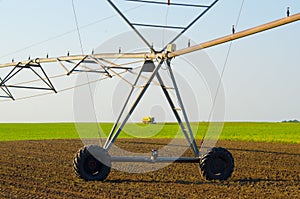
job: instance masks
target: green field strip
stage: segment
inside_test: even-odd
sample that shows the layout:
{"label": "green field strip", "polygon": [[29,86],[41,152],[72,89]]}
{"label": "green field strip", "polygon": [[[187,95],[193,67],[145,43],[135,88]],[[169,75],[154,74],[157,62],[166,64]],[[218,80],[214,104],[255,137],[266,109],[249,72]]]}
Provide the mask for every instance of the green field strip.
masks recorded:
{"label": "green field strip", "polygon": [[[111,123],[102,123],[97,125],[96,123],[14,123],[2,123],[0,126],[0,141],[29,140],[61,139],[97,138],[99,131],[107,135],[110,131],[113,124]],[[245,141],[266,142],[300,143],[300,123],[278,123],[256,122],[226,122],[219,138],[221,140]],[[175,123],[154,124],[148,125],[136,123],[128,123],[125,127],[119,137],[122,138],[174,138],[177,134],[177,138],[184,138],[184,137],[180,130],[178,125]],[[193,132],[197,132],[196,139],[202,139],[204,134],[208,130],[209,123],[201,122],[203,123],[192,123]]]}

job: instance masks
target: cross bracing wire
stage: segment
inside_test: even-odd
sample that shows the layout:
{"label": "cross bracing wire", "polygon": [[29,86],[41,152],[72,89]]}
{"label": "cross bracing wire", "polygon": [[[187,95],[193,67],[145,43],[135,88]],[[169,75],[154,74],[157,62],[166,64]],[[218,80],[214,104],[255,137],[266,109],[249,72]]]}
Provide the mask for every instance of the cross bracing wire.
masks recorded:
{"label": "cross bracing wire", "polygon": [[139,3],[153,4],[164,5],[178,6],[183,7],[196,7],[205,8],[209,7],[208,5],[192,4],[185,3],[181,3],[165,2],[152,1],[144,0],[126,0],[124,1]]}

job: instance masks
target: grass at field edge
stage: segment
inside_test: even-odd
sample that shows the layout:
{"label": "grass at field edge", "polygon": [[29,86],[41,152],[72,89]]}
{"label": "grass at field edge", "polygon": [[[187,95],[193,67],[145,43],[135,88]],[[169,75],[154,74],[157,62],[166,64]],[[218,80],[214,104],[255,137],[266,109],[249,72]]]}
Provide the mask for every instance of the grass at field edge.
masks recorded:
{"label": "grass at field edge", "polygon": [[[88,123],[77,123],[76,125],[73,123],[2,123],[0,126],[0,141],[34,140],[65,139],[79,139],[80,137],[93,138],[98,137],[98,128],[96,124]],[[285,143],[300,144],[300,123],[278,123],[256,122],[225,122],[219,140],[243,141],[260,142],[276,142]],[[173,138],[180,130],[177,123],[171,123],[147,125],[136,123],[129,123],[124,129],[119,138],[132,138],[136,137],[147,138]],[[193,132],[197,132],[196,139],[202,139],[203,133],[207,131],[209,123],[202,122],[200,123],[192,123]],[[102,132],[109,132],[113,124],[111,123],[102,123],[99,125]],[[220,123],[214,123],[211,129],[210,134],[219,128]],[[181,132],[179,138],[184,138]]]}

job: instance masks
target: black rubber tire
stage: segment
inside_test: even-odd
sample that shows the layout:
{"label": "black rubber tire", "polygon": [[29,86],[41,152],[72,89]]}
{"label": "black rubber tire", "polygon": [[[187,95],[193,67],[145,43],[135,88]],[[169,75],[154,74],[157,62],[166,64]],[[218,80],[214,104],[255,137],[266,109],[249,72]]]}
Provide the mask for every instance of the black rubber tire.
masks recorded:
{"label": "black rubber tire", "polygon": [[226,149],[219,147],[217,148],[213,148],[200,159],[200,170],[203,177],[207,180],[226,180],[231,177],[232,174],[234,169],[234,160],[232,154]]}
{"label": "black rubber tire", "polygon": [[91,180],[98,181],[103,181],[106,179],[110,172],[111,168],[111,160],[110,156],[106,150],[101,147],[97,145],[89,145],[82,148],[75,154],[73,162],[73,167],[77,176],[89,181]]}

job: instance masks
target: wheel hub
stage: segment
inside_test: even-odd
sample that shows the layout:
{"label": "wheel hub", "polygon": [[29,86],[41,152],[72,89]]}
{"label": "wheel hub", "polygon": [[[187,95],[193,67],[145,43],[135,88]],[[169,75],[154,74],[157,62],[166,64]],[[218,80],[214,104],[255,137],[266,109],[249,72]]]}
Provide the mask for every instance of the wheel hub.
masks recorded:
{"label": "wheel hub", "polygon": [[224,171],[226,168],[226,163],[223,159],[219,158],[217,158],[212,164],[212,172],[216,175],[221,175]]}

